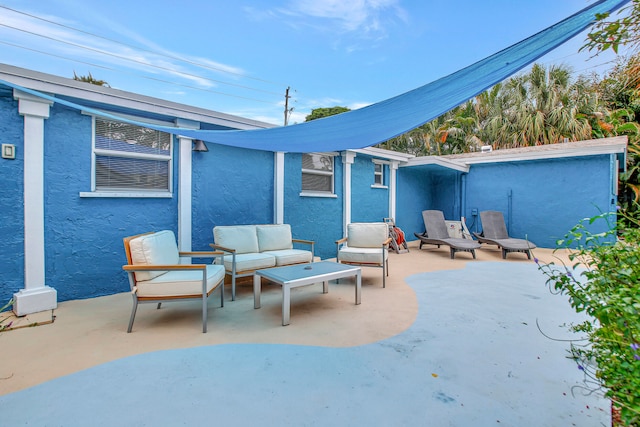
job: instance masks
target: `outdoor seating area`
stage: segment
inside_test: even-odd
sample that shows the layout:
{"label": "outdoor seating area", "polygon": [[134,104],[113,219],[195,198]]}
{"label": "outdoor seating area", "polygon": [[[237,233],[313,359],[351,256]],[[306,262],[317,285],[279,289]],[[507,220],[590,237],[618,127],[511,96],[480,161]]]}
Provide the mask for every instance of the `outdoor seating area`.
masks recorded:
{"label": "outdoor seating area", "polygon": [[[133,401],[137,405],[153,405],[155,410],[144,414],[146,423],[204,423],[213,410],[218,421],[241,425],[279,418],[286,405],[290,424],[328,423],[351,410],[350,403],[367,402],[357,424],[420,425],[426,420],[464,425],[464,420],[474,419],[479,424],[525,425],[532,418],[546,425],[560,425],[568,417],[577,424],[608,419],[608,402],[595,395],[571,395],[571,387],[580,383],[582,374],[566,356],[567,343],[546,338],[535,325],[538,318],[545,331],[564,338],[560,323],[573,320],[562,316],[575,314],[563,299],[550,293],[532,261],[517,257],[504,260],[498,247],[489,247],[477,253],[477,261],[442,257],[434,250],[388,255],[395,268],[383,290],[377,270],[362,268],[362,305],[353,304],[354,277],[330,282],[327,295],[318,287],[291,289],[291,326],[281,327],[281,290],[275,286],[262,287],[262,309],[255,310],[251,283],[239,282],[235,303],[209,309],[208,321],[216,326],[208,334],[196,333],[199,319],[191,314],[200,306],[196,301],[174,302],[161,311],[150,305],[141,305],[135,334],[124,333],[130,294],[124,293],[91,299],[62,302],[55,312],[55,323],[7,332],[2,335],[4,360],[20,360],[19,364],[1,364],[0,406],[14,408],[4,421],[15,426],[26,409],[32,419],[67,425],[130,425],[141,421],[139,412],[121,410]],[[537,248],[535,257],[547,262],[565,254]],[[175,411],[180,405],[204,403],[206,399],[208,411]],[[255,403],[250,411],[240,410],[248,399]],[[143,366],[148,375],[129,375]],[[469,348],[479,355],[469,363]],[[207,390],[207,394],[193,394],[193,388]],[[404,397],[388,401],[388,393]],[[130,393],[120,392],[124,380]],[[86,384],[92,384],[92,393],[87,393]],[[228,365],[222,370],[210,367]]]}

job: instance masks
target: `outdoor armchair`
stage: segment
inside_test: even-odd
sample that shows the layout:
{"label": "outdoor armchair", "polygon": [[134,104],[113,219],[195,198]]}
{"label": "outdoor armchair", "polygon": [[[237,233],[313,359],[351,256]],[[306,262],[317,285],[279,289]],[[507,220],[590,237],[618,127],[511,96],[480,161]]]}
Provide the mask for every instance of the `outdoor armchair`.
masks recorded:
{"label": "outdoor armchair", "polygon": [[207,264],[180,264],[180,257],[212,258],[223,256],[223,252],[178,252],[175,236],[171,230],[160,231],[123,238],[127,262],[123,268],[128,274],[133,300],[133,306],[127,332],[131,332],[137,309],[138,303],[157,303],[157,309],[161,307],[161,302],[180,300],[202,300],[202,323],[203,333],[207,332],[207,306],[208,298],[216,288],[220,287],[220,296],[221,306],[224,306],[224,286],[222,286],[225,273],[223,265]]}
{"label": "outdoor armchair", "polygon": [[383,222],[379,223],[352,223],[347,225],[347,237],[340,239],[336,241],[337,249],[337,260],[339,263],[370,267],[375,267],[382,268],[383,287],[386,287],[385,277],[388,276],[388,250],[391,239],[389,235],[388,225]]}

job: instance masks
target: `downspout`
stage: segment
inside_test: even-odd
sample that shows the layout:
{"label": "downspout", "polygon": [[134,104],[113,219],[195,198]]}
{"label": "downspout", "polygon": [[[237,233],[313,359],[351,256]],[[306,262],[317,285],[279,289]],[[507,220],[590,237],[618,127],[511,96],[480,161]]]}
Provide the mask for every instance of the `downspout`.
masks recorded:
{"label": "downspout", "polygon": [[512,206],[513,194],[512,189],[509,189],[507,193],[508,201],[508,217],[507,226],[508,234],[511,235],[512,231]]}
{"label": "downspout", "polygon": [[467,173],[462,172],[461,177],[461,191],[460,202],[461,210],[460,215],[461,219],[465,217],[466,217],[466,181]]}

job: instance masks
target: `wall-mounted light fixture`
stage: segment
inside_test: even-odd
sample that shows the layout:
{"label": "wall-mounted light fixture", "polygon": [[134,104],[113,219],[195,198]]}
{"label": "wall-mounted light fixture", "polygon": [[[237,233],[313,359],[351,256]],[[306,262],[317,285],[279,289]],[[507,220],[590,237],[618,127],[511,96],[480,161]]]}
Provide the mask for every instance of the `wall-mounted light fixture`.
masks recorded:
{"label": "wall-mounted light fixture", "polygon": [[194,140],[194,146],[192,151],[201,152],[207,152],[208,150],[207,146],[205,145],[204,141],[197,139],[198,140]]}

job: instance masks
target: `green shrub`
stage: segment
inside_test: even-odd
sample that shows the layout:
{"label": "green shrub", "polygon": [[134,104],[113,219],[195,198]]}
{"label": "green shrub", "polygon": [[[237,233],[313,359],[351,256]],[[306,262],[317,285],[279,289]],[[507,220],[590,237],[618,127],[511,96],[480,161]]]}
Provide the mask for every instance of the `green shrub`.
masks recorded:
{"label": "green shrub", "polygon": [[578,312],[587,313],[587,320],[579,324],[569,326],[572,330],[586,335],[588,345],[571,344],[570,355],[584,372],[586,385],[603,391],[619,410],[622,423],[628,426],[640,425],[640,230],[637,223],[633,228],[618,229],[618,240],[611,240],[617,231],[611,226],[610,231],[594,234],[589,232],[589,227],[597,221],[610,221],[616,214],[604,214],[584,220],[574,227],[558,244],[558,249],[574,248],[569,257],[573,265],[540,264],[535,258],[540,270],[547,276],[547,284],[552,291],[568,296],[571,306]]}

